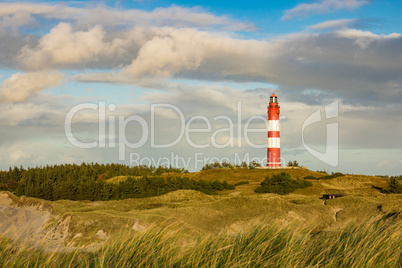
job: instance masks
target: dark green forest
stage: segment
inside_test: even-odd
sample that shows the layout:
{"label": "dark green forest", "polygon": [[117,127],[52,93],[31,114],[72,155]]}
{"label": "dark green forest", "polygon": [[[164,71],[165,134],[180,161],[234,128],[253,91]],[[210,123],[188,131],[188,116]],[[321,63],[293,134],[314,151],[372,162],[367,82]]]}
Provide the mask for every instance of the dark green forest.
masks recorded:
{"label": "dark green forest", "polygon": [[[197,190],[207,194],[216,194],[217,190],[234,189],[234,186],[227,183],[218,181],[208,182],[202,180],[196,181],[183,177],[183,173],[188,173],[188,170],[170,167],[160,167],[136,166],[132,167],[120,164],[99,164],[95,163],[88,164],[84,163],[80,165],[72,164],[38,167],[25,169],[21,167],[10,168],[9,171],[4,171],[0,172],[0,190],[4,190],[12,192],[18,196],[22,195],[39,198],[47,200],[59,200],[63,199],[76,200],[105,200],[133,198],[141,198],[161,195],[173,191],[181,189],[186,189]],[[123,176],[128,176],[127,180],[122,181],[118,183],[108,183],[107,180],[116,176]],[[161,174],[168,172],[172,175],[168,177],[162,177]]]}

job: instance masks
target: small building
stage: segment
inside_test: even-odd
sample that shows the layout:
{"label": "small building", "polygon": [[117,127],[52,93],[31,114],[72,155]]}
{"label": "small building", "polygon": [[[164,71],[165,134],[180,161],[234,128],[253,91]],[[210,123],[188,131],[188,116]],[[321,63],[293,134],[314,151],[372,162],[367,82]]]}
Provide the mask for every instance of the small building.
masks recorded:
{"label": "small building", "polygon": [[344,196],[344,195],[340,193],[337,193],[333,194],[323,194],[323,197],[321,198],[326,199],[333,199],[338,198]]}

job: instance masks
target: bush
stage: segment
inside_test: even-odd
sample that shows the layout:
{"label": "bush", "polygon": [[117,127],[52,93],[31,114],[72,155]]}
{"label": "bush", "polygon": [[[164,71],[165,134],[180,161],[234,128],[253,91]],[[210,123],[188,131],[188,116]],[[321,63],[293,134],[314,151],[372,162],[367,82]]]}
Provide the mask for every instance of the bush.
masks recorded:
{"label": "bush", "polygon": [[206,163],[202,169],[202,170],[219,169],[225,168],[228,169],[228,168],[232,169],[235,167],[229,163],[224,161],[224,162],[221,163],[217,161],[216,162],[207,164]]}
{"label": "bush", "polygon": [[227,183],[227,181],[225,181],[221,184],[223,184],[224,189],[230,190],[234,190],[235,188],[235,186]]}
{"label": "bush", "polygon": [[299,167],[299,163],[295,160],[293,162],[291,161],[288,162],[287,166],[292,167]]}
{"label": "bush", "polygon": [[388,194],[402,194],[402,184],[398,181],[400,180],[400,176],[395,177],[391,176],[389,181],[388,183],[388,187],[386,188],[384,188],[372,185],[372,188],[379,190],[381,193]]}
{"label": "bush", "polygon": [[253,160],[253,162],[252,160],[249,164],[249,168],[252,169],[257,167],[261,167],[261,163],[259,163]]}
{"label": "bush", "polygon": [[330,179],[339,177],[346,176],[342,173],[338,172],[334,173],[333,173],[330,175],[324,176],[320,178],[322,179]]}
{"label": "bush", "polygon": [[293,180],[288,173],[283,172],[280,174],[276,174],[271,177],[267,177],[261,184],[262,185],[254,190],[257,193],[275,193],[283,195],[294,191],[299,188],[306,188],[312,186],[311,182],[299,179]]}
{"label": "bush", "polygon": [[389,194],[401,194],[402,192],[402,186],[400,182],[399,182],[397,178],[391,177],[389,182],[388,185],[388,190],[386,191],[385,192]]}
{"label": "bush", "polygon": [[315,177],[310,175],[305,177],[304,178],[304,179],[311,180],[318,180],[327,179],[331,179],[339,177],[346,176],[342,173],[338,172],[334,173],[330,174],[332,175],[327,175],[320,177]]}
{"label": "bush", "polygon": [[315,180],[320,179],[313,176],[309,175],[303,178],[306,180]]}
{"label": "bush", "polygon": [[239,182],[234,184],[234,186],[238,186],[248,184],[250,183],[247,181],[241,181]]}

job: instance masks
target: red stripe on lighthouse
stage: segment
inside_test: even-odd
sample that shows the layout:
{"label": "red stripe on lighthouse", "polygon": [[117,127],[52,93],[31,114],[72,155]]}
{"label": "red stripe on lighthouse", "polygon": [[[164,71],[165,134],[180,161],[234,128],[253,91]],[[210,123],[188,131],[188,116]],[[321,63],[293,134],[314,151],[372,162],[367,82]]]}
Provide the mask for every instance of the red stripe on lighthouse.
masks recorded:
{"label": "red stripe on lighthouse", "polygon": [[278,137],[279,139],[280,135],[280,132],[278,131],[268,131],[268,137]]}
{"label": "red stripe on lighthouse", "polygon": [[270,120],[279,120],[279,107],[270,107],[270,111],[268,115],[269,115],[268,118]]}

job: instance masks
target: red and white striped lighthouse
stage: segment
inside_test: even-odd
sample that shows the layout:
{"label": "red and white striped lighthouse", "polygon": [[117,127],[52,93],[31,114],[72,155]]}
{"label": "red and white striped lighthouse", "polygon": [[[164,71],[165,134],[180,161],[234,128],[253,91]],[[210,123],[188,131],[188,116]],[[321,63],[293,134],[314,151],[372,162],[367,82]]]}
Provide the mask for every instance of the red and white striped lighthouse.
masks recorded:
{"label": "red and white striped lighthouse", "polygon": [[280,156],[280,127],[279,120],[280,108],[277,100],[277,96],[273,93],[270,98],[270,102],[268,108],[268,138],[267,161],[267,167],[281,167]]}

